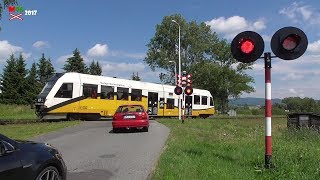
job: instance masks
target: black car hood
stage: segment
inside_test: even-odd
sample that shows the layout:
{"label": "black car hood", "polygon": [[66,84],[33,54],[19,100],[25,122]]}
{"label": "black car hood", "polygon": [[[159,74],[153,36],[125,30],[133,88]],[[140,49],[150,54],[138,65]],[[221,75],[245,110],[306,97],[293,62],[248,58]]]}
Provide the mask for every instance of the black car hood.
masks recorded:
{"label": "black car hood", "polygon": [[15,140],[20,149],[22,149],[30,151],[34,151],[49,150],[56,151],[56,148],[55,148],[49,144],[45,143],[36,142],[32,141],[24,140]]}

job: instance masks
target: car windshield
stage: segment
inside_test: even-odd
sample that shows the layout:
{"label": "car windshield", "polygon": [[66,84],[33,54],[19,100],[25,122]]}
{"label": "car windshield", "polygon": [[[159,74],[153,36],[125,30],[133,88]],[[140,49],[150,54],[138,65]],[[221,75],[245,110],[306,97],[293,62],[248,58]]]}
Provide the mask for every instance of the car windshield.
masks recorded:
{"label": "car windshield", "polygon": [[116,112],[119,113],[136,112],[143,112],[144,110],[142,106],[136,105],[132,105],[128,106],[120,106],[117,110]]}

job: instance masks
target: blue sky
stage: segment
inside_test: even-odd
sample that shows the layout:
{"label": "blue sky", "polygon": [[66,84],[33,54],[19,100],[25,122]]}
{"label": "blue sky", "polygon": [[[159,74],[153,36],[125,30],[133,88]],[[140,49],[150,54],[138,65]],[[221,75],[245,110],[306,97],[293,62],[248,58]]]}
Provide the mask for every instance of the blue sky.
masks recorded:
{"label": "blue sky", "polygon": [[[27,10],[37,10],[37,16],[23,16],[24,20],[9,20],[10,16],[7,9],[5,10],[0,25],[2,29],[0,33],[0,73],[10,53],[23,53],[27,60],[28,68],[32,62],[38,61],[42,53],[51,58],[57,72],[62,72],[61,68],[74,49],[78,48],[88,64],[93,60],[99,60],[103,67],[103,75],[129,78],[133,71],[138,72],[143,81],[158,82],[158,75],[161,70],[152,72],[148,66],[142,62],[147,50],[146,45],[155,33],[155,26],[161,22],[164,16],[179,13],[188,21],[195,20],[199,22],[205,22],[210,25],[212,30],[217,32],[221,38],[226,38],[229,42],[238,33],[247,30],[253,30],[262,35],[265,41],[265,51],[270,51],[270,40],[274,32],[285,26],[295,26],[306,32],[309,42],[307,52],[297,60],[287,61],[274,58],[272,68],[272,97],[277,98],[292,96],[320,98],[320,45],[320,2],[316,0],[294,1],[287,0],[277,1],[273,0],[265,1],[241,1],[231,0],[227,2],[209,0],[203,1],[167,1],[163,0],[126,1],[122,0],[112,1],[79,1],[71,0],[65,1],[57,0],[53,1],[45,0],[19,0],[20,5]],[[262,60],[258,60],[247,73],[254,77],[256,93],[244,94],[241,97],[264,97],[264,70]]]}

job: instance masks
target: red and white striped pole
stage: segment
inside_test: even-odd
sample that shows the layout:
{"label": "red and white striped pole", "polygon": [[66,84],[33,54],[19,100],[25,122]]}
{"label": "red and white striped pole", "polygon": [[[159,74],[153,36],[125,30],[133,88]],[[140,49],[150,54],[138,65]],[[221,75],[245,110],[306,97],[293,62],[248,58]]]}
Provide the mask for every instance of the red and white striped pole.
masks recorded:
{"label": "red and white striped pole", "polygon": [[184,123],[185,119],[185,94],[184,90],[185,92],[185,87],[183,88],[182,99],[183,97],[182,102],[182,123]]}
{"label": "red and white striped pole", "polygon": [[271,53],[269,52],[265,53],[264,52],[265,68],[265,121],[266,125],[265,140],[265,167],[267,168],[271,168],[272,166],[271,162],[272,154],[272,143],[271,126],[272,108],[271,89]]}

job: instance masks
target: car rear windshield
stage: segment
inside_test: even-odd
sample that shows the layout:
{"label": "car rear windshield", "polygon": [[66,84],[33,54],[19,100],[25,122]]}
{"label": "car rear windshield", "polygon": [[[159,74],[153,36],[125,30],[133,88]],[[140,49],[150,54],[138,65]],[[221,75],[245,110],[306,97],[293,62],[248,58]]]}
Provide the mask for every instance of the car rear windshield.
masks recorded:
{"label": "car rear windshield", "polygon": [[119,113],[134,112],[143,112],[144,110],[142,106],[139,106],[134,105],[130,106],[120,106],[117,110],[116,112]]}

